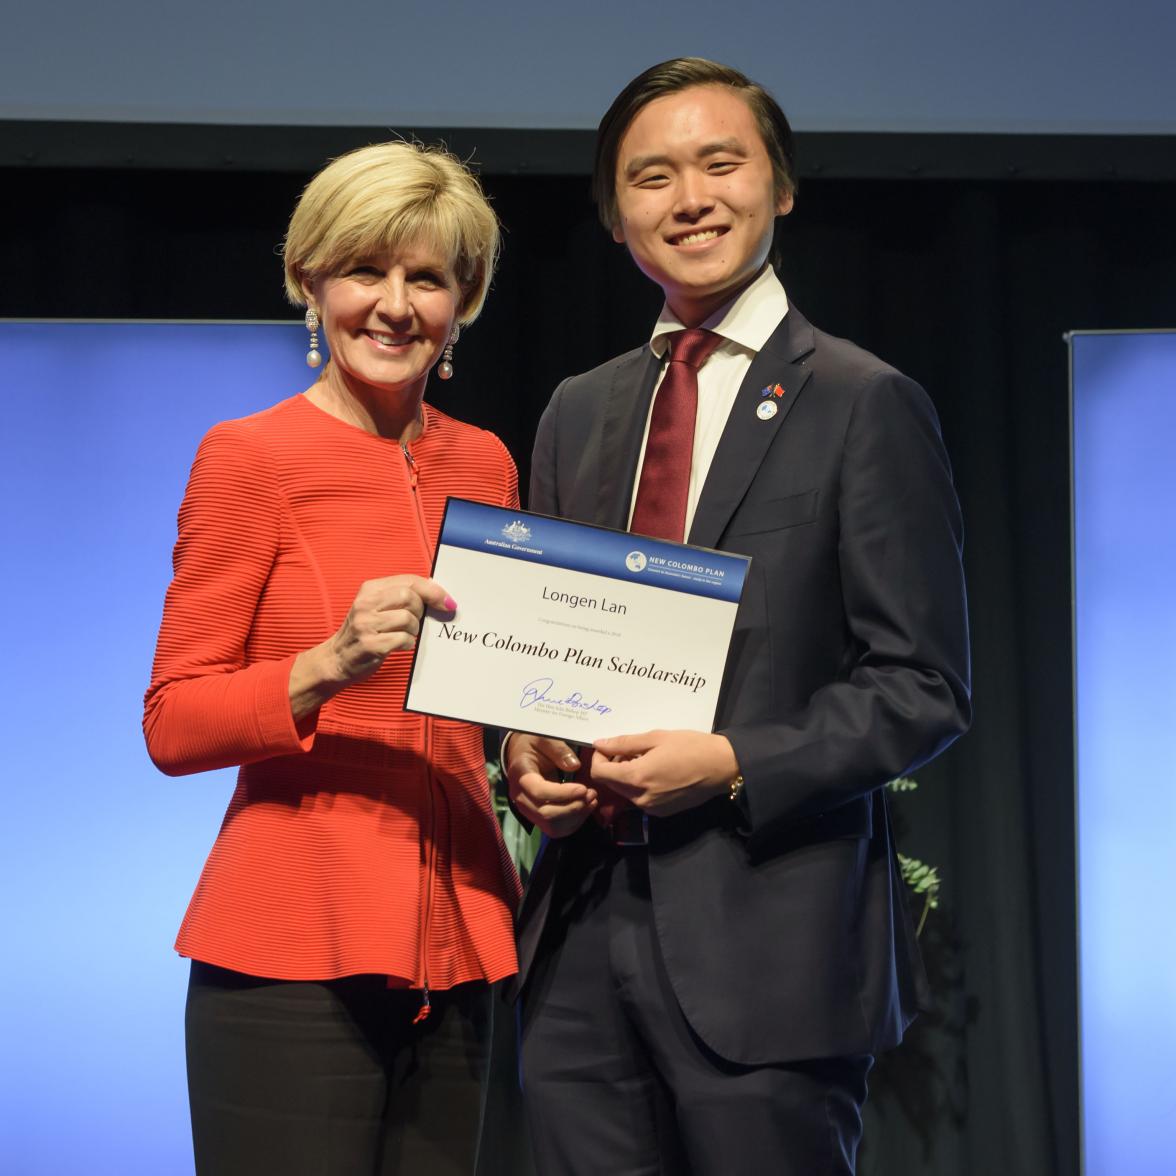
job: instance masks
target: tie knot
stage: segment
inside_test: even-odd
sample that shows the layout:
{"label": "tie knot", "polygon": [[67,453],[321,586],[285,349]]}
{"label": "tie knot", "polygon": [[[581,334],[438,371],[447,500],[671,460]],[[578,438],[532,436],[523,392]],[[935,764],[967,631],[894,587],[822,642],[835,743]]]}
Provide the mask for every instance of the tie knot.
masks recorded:
{"label": "tie knot", "polygon": [[677,332],[670,336],[670,361],[683,363],[695,369],[699,368],[719,345],[722,341],[722,337],[710,331],[698,328],[691,328]]}

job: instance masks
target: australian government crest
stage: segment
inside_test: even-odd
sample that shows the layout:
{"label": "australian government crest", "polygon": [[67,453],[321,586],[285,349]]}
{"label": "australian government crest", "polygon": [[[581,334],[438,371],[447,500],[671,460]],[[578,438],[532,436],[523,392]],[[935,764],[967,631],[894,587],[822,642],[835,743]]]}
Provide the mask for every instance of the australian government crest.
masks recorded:
{"label": "australian government crest", "polygon": [[514,543],[524,543],[530,540],[533,531],[521,520],[517,519],[502,528],[502,535]]}

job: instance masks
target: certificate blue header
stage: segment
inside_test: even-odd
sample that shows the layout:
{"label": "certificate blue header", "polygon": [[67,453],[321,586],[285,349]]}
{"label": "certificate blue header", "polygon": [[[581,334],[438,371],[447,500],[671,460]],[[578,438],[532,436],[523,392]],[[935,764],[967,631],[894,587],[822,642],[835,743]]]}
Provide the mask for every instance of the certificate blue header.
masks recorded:
{"label": "certificate blue header", "polygon": [[440,537],[441,544],[503,556],[738,603],[750,558],[521,511],[511,511],[450,496]]}

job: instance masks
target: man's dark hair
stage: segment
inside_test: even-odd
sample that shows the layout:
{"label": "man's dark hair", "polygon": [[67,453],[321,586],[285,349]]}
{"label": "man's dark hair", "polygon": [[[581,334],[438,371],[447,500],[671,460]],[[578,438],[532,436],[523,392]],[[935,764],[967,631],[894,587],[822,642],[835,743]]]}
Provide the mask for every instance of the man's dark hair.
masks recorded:
{"label": "man's dark hair", "polygon": [[619,221],[616,197],[616,167],[620,142],[635,116],[653,100],[697,86],[722,85],[734,90],[750,108],[771,161],[777,194],[796,192],[793,133],[786,116],[774,98],[763,88],[733,68],[699,57],[673,58],[649,68],[628,84],[616,98],[600,122],[597,133],[592,188],[601,222],[611,231]]}

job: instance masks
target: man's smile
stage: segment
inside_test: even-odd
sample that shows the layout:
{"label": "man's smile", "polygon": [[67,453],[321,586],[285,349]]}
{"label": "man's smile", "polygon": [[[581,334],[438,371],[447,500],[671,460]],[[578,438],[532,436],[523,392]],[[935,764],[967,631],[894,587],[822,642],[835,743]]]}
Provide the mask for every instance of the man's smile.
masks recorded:
{"label": "man's smile", "polygon": [[669,244],[676,247],[702,244],[716,239],[728,231],[727,227],[714,227],[703,229],[691,229],[677,234],[671,235],[668,239]]}

